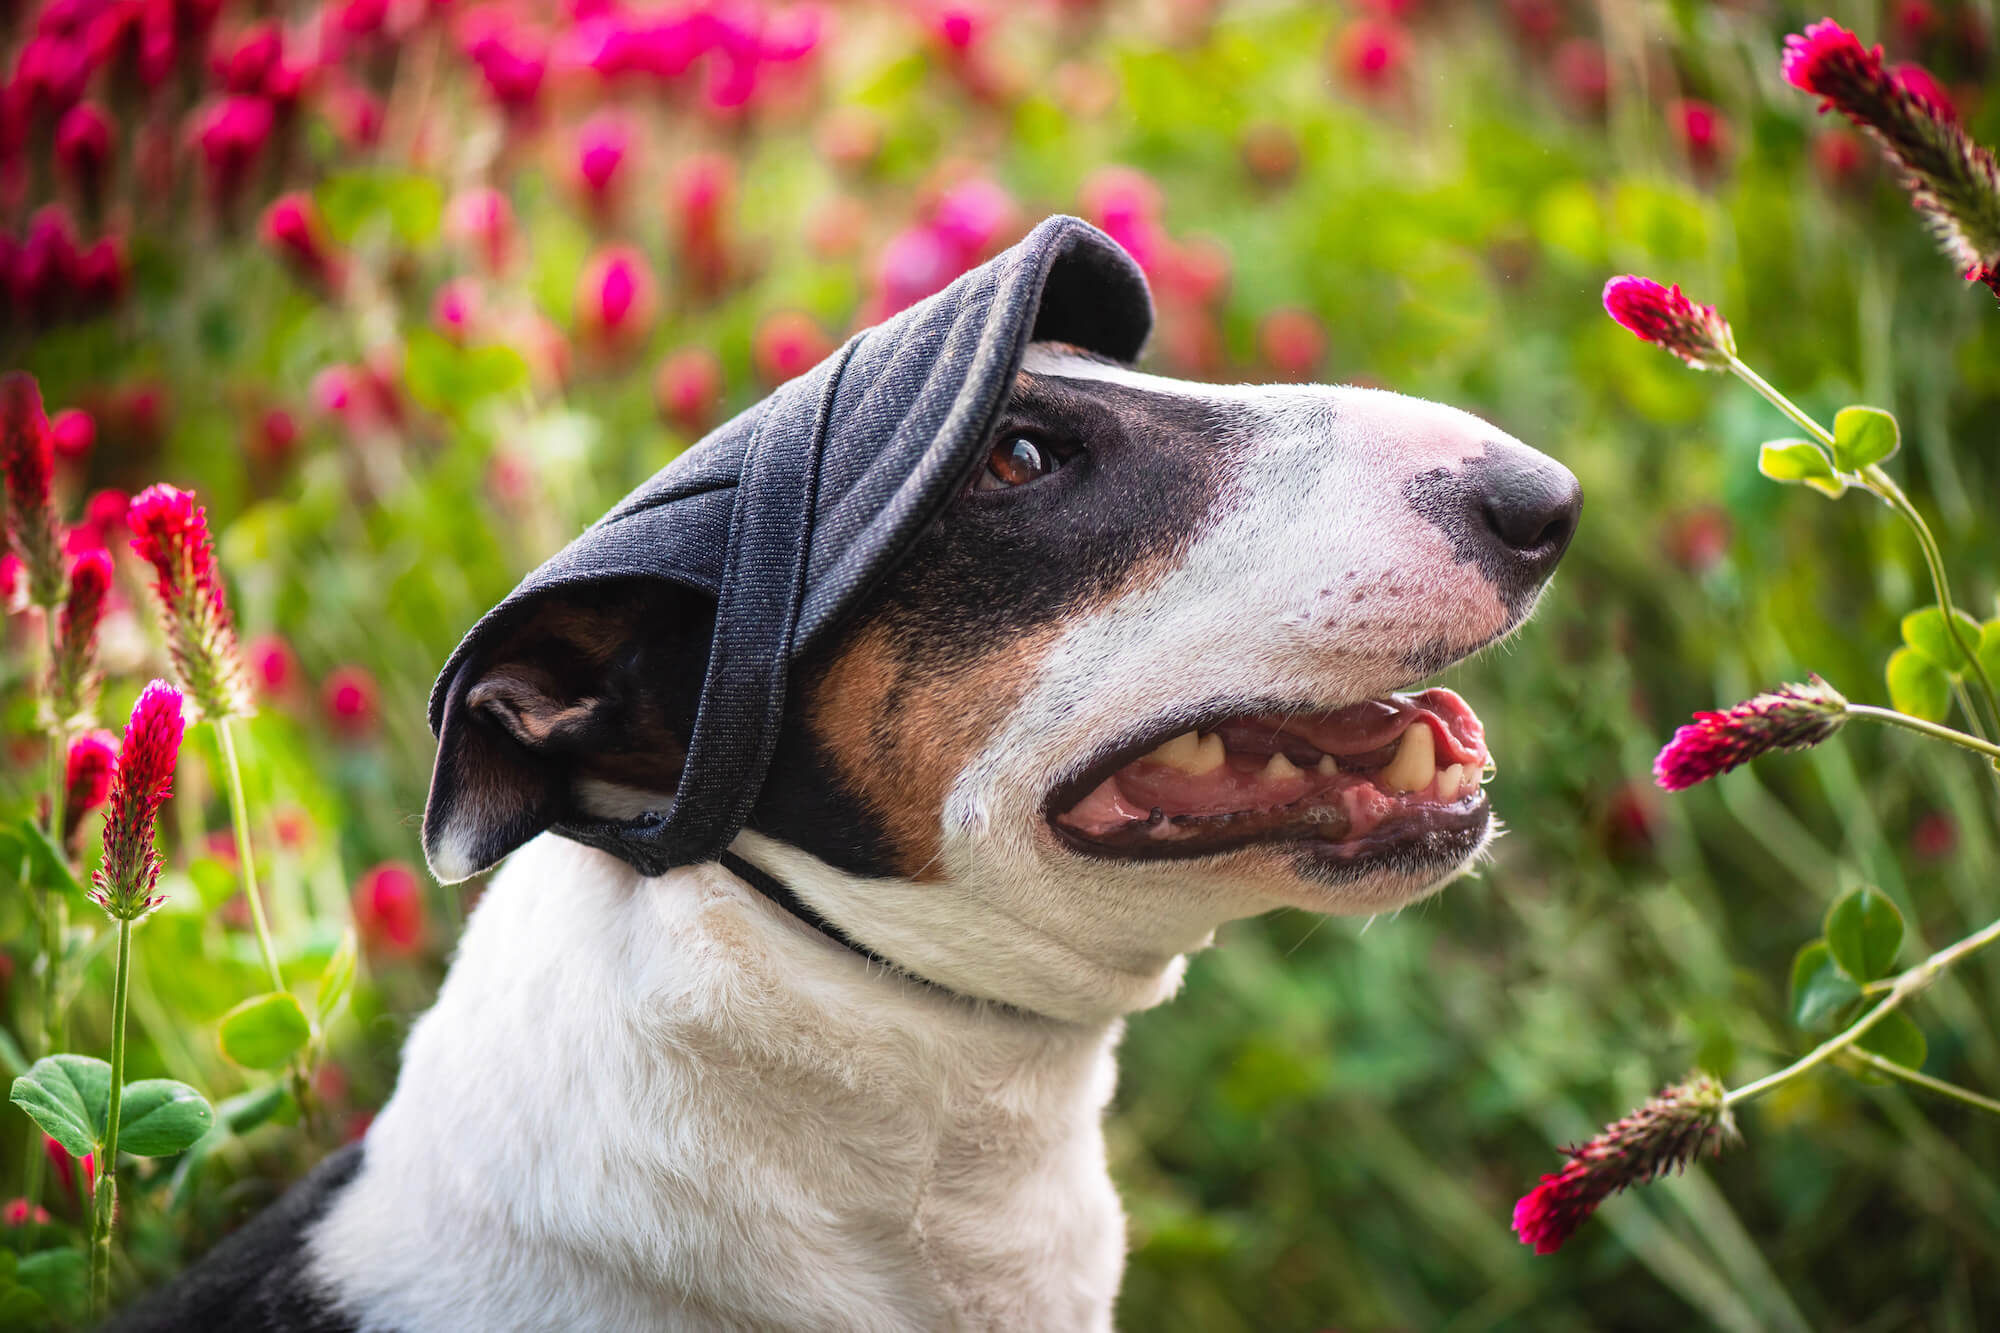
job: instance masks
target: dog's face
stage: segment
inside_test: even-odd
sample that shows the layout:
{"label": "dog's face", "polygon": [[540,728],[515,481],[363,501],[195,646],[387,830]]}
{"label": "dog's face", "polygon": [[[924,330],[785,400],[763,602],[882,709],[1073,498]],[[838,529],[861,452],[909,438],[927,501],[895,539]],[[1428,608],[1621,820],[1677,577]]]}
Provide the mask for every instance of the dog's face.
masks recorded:
{"label": "dog's face", "polygon": [[[1468,413],[1380,391],[1329,387],[1216,387],[1148,376],[1054,345],[1033,346],[976,477],[832,643],[795,671],[787,726],[750,827],[766,861],[851,934],[921,973],[1004,999],[976,962],[1004,923],[1121,968],[1192,946],[1220,921],[1286,904],[1329,912],[1377,912],[1431,892],[1472,863],[1490,838],[1493,818],[1480,783],[1489,759],[1477,717],[1450,691],[1395,692],[1506,635],[1523,621],[1575,530],[1579,489],[1568,471]],[[706,636],[661,629],[699,616],[639,593],[547,610],[467,697],[560,776],[556,803],[616,817],[663,805],[673,790],[706,655]]]}

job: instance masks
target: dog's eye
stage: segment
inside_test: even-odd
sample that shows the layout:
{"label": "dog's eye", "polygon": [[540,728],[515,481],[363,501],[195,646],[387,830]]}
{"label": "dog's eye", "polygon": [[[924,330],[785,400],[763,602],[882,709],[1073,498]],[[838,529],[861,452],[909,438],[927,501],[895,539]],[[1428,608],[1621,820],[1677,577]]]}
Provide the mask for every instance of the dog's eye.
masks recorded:
{"label": "dog's eye", "polygon": [[1023,485],[1055,471],[1064,461],[1064,457],[1046,443],[1025,435],[1002,436],[989,454],[985,466],[974,481],[973,490],[994,490]]}

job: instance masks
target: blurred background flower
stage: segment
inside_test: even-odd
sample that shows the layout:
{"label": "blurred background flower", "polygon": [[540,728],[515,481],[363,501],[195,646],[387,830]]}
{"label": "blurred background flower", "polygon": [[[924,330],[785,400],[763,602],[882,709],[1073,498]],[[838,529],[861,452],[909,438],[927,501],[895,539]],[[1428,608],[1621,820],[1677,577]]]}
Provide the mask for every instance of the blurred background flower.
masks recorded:
{"label": "blurred background flower", "polygon": [[[1814,1086],[1751,1113],[1783,1122],[1730,1163],[1612,1201],[1557,1259],[1538,1262],[1507,1230],[1518,1184],[1674,1070],[1762,1068],[1794,1042],[1783,986],[1794,948],[1842,890],[1865,880],[1898,901],[1917,938],[1952,939],[1990,918],[2000,858],[1977,771],[1905,765],[1902,739],[1872,730],[1657,800],[1647,765],[1676,721],[1812,668],[1879,702],[1879,653],[1925,586],[1917,551],[1872,512],[1761,484],[1752,446],[1784,422],[1613,328],[1597,302],[1607,276],[1653,272],[1728,310],[1743,348],[1815,413],[1860,398],[1900,412],[1908,440],[1895,466],[1950,548],[1985,555],[1957,576],[1961,602],[1991,616],[2000,456],[1984,445],[2000,412],[2000,312],[1940,263],[1874,142],[1783,82],[1782,39],[1820,11],[1753,3],[1083,0],[773,3],[768,0],[286,0],[35,0],[0,7],[0,368],[32,370],[47,403],[7,403],[9,483],[48,488],[62,528],[37,536],[38,568],[0,559],[0,821],[27,815],[42,774],[32,697],[46,606],[83,549],[105,549],[113,571],[95,644],[111,718],[167,660],[124,525],[125,498],[161,481],[201,495],[259,713],[239,725],[270,914],[287,980],[305,988],[354,925],[365,977],[330,1037],[339,1121],[263,1125],[123,1200],[133,1281],[158,1281],[282,1188],[387,1096],[406,1025],[428,1002],[478,884],[444,891],[412,867],[432,750],[424,702],[456,637],[541,559],[719,421],[1060,209],[1104,226],[1147,268],[1160,314],[1148,369],[1215,380],[1335,380],[1458,403],[1569,463],[1590,497],[1583,531],[1535,622],[1506,651],[1449,673],[1486,719],[1501,766],[1489,790],[1512,830],[1480,876],[1373,928],[1288,914],[1227,927],[1176,1003],[1132,1022],[1109,1145],[1133,1223],[1121,1324],[1136,1329],[1984,1328],[2000,1320],[2000,1133],[1970,1110]],[[188,741],[162,827],[164,904],[135,942],[132,1073],[183,1078],[224,1101],[257,1085],[215,1051],[218,1016],[266,983],[234,909],[227,808],[206,728]],[[1883,57],[1895,102],[1989,144],[2000,138],[1988,3],[1861,3],[1839,11]],[[1981,957],[1938,988],[1955,1036],[1932,1046],[1932,1073],[2000,1088],[1999,961]],[[36,984],[23,895],[0,894],[11,1028]],[[106,964],[90,958],[70,1022],[79,1047],[103,1043]],[[0,1163],[23,1161],[26,1120],[0,1124]],[[73,806],[97,789],[98,759],[78,753]],[[93,811],[75,829],[87,864],[103,823]]]}

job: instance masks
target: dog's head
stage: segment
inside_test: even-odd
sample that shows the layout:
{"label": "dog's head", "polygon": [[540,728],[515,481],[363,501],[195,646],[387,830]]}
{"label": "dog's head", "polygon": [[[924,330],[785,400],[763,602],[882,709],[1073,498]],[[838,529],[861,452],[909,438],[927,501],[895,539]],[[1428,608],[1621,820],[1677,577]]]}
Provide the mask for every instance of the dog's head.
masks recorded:
{"label": "dog's head", "polygon": [[[1397,693],[1518,627],[1565,549],[1578,519],[1578,483],[1559,465],[1468,413],[1378,390],[1316,386],[1218,387],[1154,377],[1055,342],[1030,347],[972,477],[853,614],[794,666],[772,763],[738,846],[852,937],[918,974],[960,991],[1074,1019],[1131,1010],[1171,992],[1182,955],[1225,920],[1285,905],[1327,912],[1374,912],[1425,896],[1467,868],[1489,841],[1494,821],[1480,782],[1489,759],[1478,718],[1449,690]],[[481,863],[572,816],[623,819],[668,806],[677,788],[710,654],[713,608],[705,597],[647,580],[609,581],[543,600],[462,670],[454,705],[483,744],[455,755],[451,801],[433,800],[425,835],[436,869],[454,876],[472,868],[449,849],[476,845]]]}

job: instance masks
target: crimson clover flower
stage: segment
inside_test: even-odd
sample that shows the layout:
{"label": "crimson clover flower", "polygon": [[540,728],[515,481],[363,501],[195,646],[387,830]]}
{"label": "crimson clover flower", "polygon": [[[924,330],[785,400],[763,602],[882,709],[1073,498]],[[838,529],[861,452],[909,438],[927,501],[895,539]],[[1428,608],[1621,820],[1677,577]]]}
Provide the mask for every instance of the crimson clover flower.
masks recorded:
{"label": "crimson clover flower", "polygon": [[1738,1137],[1720,1083],[1711,1076],[1700,1074],[1665,1089],[1641,1107],[1609,1126],[1584,1144],[1566,1149],[1569,1161],[1558,1173],[1544,1175],[1540,1183],[1516,1203],[1512,1230],[1539,1255],[1554,1253],[1609,1196],[1633,1185],[1648,1183],[1670,1170],[1679,1171],[1707,1150],[1712,1156]]}
{"label": "crimson clover flower", "polygon": [[134,497],[127,515],[134,549],[156,572],[153,588],[161,604],[163,622],[177,676],[194,701],[202,720],[215,720],[252,712],[251,698],[203,510],[191,493],[158,483]]}
{"label": "crimson clover flower", "polygon": [[109,552],[95,546],[79,555],[70,567],[68,592],[58,616],[57,650],[50,672],[49,693],[53,725],[67,727],[92,713],[100,684],[97,669],[97,635],[114,572]]}
{"label": "crimson clover flower", "polygon": [[118,752],[118,741],[114,733],[103,729],[95,729],[73,737],[68,744],[65,769],[65,839],[72,837],[87,813],[103,805],[108,798],[112,772]]}
{"label": "crimson clover flower", "polygon": [[1699,305],[1683,294],[1678,285],[1668,288],[1652,279],[1632,274],[1609,279],[1603,290],[1602,301],[1609,316],[1641,340],[1661,346],[1699,370],[1726,370],[1737,352],[1730,327],[1712,306]]}
{"label": "crimson clover flower", "polygon": [[1831,737],[1847,721],[1847,700],[1815,673],[1803,684],[1787,684],[1724,710],[1698,712],[1692,722],[1679,728],[1654,761],[1654,774],[1659,787],[1677,792],[1729,771],[1763,754],[1807,748]]}
{"label": "crimson clover flower", "polygon": [[153,893],[163,861],[155,843],[155,816],[169,794],[184,730],[182,693],[157,678],[145,687],[134,706],[112,771],[102,859],[93,876],[90,898],[116,920],[137,921],[165,900]]}
{"label": "crimson clover flower", "polygon": [[27,575],[29,603],[52,611],[62,599],[65,586],[60,525],[51,500],[53,449],[39,388],[32,376],[18,371],[0,377],[0,470],[4,470],[7,505],[7,538],[20,557]]}
{"label": "crimson clover flower", "polygon": [[1787,38],[1782,70],[1787,82],[1822,99],[1820,110],[1837,109],[1874,138],[1896,166],[1902,182],[1942,249],[1972,279],[1980,280],[2000,294],[2000,169],[1991,150],[1974,142],[1934,92],[1935,80],[1885,68],[1881,47],[1866,48],[1853,33],[1827,18]]}

